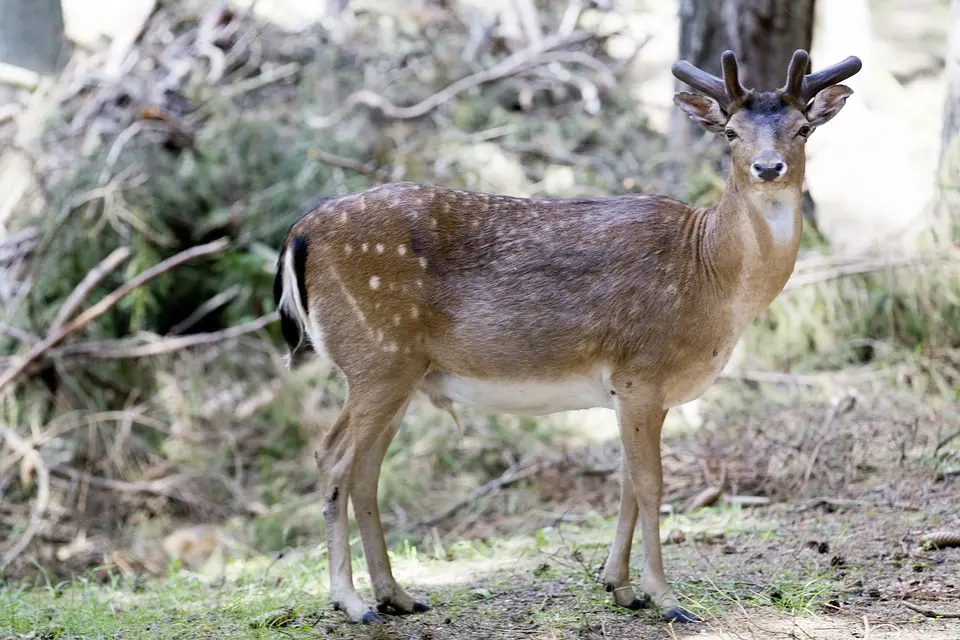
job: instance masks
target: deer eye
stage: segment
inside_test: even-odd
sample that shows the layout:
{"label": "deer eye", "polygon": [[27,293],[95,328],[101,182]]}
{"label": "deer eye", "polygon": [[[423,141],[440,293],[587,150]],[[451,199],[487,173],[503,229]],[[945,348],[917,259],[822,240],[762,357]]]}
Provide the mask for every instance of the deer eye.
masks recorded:
{"label": "deer eye", "polygon": [[739,137],[738,136],[738,135],[733,129],[727,128],[724,132],[725,137],[730,141],[732,141]]}
{"label": "deer eye", "polygon": [[800,127],[796,135],[803,138],[807,138],[811,132],[811,127],[805,124]]}

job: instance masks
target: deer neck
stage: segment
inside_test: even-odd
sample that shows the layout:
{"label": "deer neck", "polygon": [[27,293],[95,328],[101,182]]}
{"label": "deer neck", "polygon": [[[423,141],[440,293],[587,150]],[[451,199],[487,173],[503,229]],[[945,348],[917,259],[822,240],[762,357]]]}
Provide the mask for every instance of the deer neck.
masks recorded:
{"label": "deer neck", "polygon": [[765,308],[783,288],[792,273],[798,252],[802,230],[802,173],[791,182],[780,185],[756,185],[733,169],[729,178],[725,192],[717,208],[738,232],[743,257],[741,282],[753,298],[747,303],[751,310]]}

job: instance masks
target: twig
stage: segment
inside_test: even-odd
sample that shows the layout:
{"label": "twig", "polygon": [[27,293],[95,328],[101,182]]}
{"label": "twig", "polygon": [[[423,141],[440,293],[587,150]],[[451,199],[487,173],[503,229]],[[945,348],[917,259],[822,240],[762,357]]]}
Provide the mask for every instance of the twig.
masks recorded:
{"label": "twig", "polygon": [[65,476],[73,481],[83,480],[91,485],[124,493],[144,493],[174,499],[192,505],[202,505],[201,501],[196,498],[190,497],[172,488],[179,481],[189,478],[192,474],[174,474],[154,481],[138,481],[132,482],[101,477],[68,467],[54,467],[51,472],[55,475]]}
{"label": "twig", "polygon": [[191,260],[222,251],[230,244],[226,237],[215,241],[188,249],[173,256],[136,276],[89,308],[70,322],[33,346],[25,356],[19,358],[17,362],[0,374],[0,391],[14,381],[25,371],[27,367],[68,336],[100,317],[112,308],[131,292],[155,278]]}
{"label": "twig", "polygon": [[168,335],[178,335],[195,325],[195,324],[215,310],[225,305],[238,296],[241,291],[241,285],[234,285],[217,294],[209,299],[199,306],[186,318],[175,325],[169,330]]}
{"label": "twig", "polygon": [[212,344],[224,341],[257,331],[279,319],[278,312],[272,312],[250,322],[214,332],[193,334],[186,336],[162,338],[148,344],[130,345],[123,340],[82,343],[69,346],[56,351],[58,356],[66,355],[71,356],[83,355],[95,359],[107,360],[114,359],[129,359],[160,355],[198,346]]}
{"label": "twig", "polygon": [[16,542],[5,552],[0,562],[0,574],[27,547],[41,526],[41,520],[48,507],[50,494],[49,470],[39,454],[30,444],[9,428],[0,428],[0,432],[4,437],[9,446],[25,460],[29,460],[36,472],[37,484],[37,498],[28,525]]}
{"label": "twig", "polygon": [[826,384],[845,385],[877,380],[894,372],[892,369],[884,368],[866,369],[849,373],[829,372],[807,374],[761,371],[751,370],[736,372],[722,372],[719,377],[723,379],[775,384],[789,384],[814,387]]}
{"label": "twig", "polygon": [[19,341],[28,344],[36,340],[36,336],[28,332],[13,326],[4,323],[0,323],[0,333]]}
{"label": "twig", "polygon": [[903,606],[920,614],[926,617],[933,618],[956,619],[960,619],[960,613],[941,613],[929,609],[925,609],[903,600],[899,601]]}
{"label": "twig", "polygon": [[395,105],[382,95],[366,89],[351,94],[341,106],[328,116],[315,116],[308,118],[307,123],[311,128],[318,129],[327,128],[336,124],[362,104],[380,110],[386,117],[396,119],[412,119],[420,117],[463,92],[479,85],[513,75],[538,63],[543,54],[558,47],[589,39],[592,35],[581,31],[567,35],[554,34],[506,58],[493,67],[462,78],[414,105],[403,107]]}
{"label": "twig", "polygon": [[361,163],[353,159],[337,155],[315,148],[308,149],[308,157],[313,160],[317,160],[333,166],[336,166],[354,171],[363,174],[370,174],[376,171],[377,167],[375,162]]}
{"label": "twig", "polygon": [[514,466],[507,469],[503,474],[479,487],[468,496],[454,503],[438,513],[414,524],[414,529],[426,526],[432,526],[446,519],[465,506],[490,493],[495,492],[522,480],[537,474],[545,469],[562,464],[570,460],[569,455],[555,459],[533,463],[521,468]]}
{"label": "twig", "polygon": [[104,278],[115,270],[130,257],[131,251],[129,247],[121,247],[116,249],[88,273],[69,295],[61,307],[50,327],[50,332],[55,331],[71,318],[85,301],[91,292]]}
{"label": "twig", "polygon": [[232,85],[225,87],[221,92],[221,97],[231,98],[241,94],[248,93],[274,82],[281,80],[296,74],[301,70],[301,64],[297,62],[292,62],[263,72],[256,76],[238,82]]}

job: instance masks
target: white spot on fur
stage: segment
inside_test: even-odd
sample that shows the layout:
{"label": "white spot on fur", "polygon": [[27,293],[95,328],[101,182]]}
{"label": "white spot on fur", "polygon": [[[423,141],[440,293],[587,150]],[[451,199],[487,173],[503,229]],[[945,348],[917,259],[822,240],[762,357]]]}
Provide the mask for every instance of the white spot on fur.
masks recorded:
{"label": "white spot on fur", "polygon": [[451,209],[451,207],[449,203],[444,203],[443,208],[443,212],[445,213],[449,213]]}
{"label": "white spot on fur", "polygon": [[377,253],[381,254],[385,251],[385,246],[382,244],[378,243],[375,248]]}
{"label": "white spot on fur", "polygon": [[372,290],[377,290],[380,286],[380,278],[376,275],[372,275],[369,281],[369,285]]}
{"label": "white spot on fur", "polygon": [[429,218],[429,223],[431,227],[432,228],[436,229],[438,225],[438,222],[436,218],[432,217]]}
{"label": "white spot on fur", "polygon": [[393,318],[393,322],[394,326],[399,326],[401,321],[401,317],[400,314],[394,314]]}
{"label": "white spot on fur", "polygon": [[475,219],[471,222],[471,227],[474,228],[478,228],[479,226],[479,221]]}
{"label": "white spot on fur", "polygon": [[427,267],[427,259],[421,256],[418,260],[420,265],[422,269],[426,269]]}
{"label": "white spot on fur", "polygon": [[377,330],[376,334],[376,338],[378,342],[382,342],[384,338],[384,332],[381,330]]}
{"label": "white spot on fur", "polygon": [[349,213],[345,210],[340,213],[339,219],[341,223],[345,223],[348,222],[349,217]]}
{"label": "white spot on fur", "polygon": [[423,282],[421,279],[417,279],[416,281],[416,285],[421,288],[423,287]]}
{"label": "white spot on fur", "polygon": [[361,251],[363,252],[367,252],[369,250],[369,246],[368,243],[362,243],[361,247]]}
{"label": "white spot on fur", "polygon": [[359,201],[359,205],[361,212],[365,212],[366,208],[365,196],[360,196]]}
{"label": "white spot on fur", "polygon": [[422,206],[424,203],[423,199],[421,198],[417,198],[416,197],[415,202],[418,206]]}
{"label": "white spot on fur", "polygon": [[411,309],[411,316],[413,319],[417,319],[419,317],[420,313],[419,308],[415,305],[413,305]]}
{"label": "white spot on fur", "polygon": [[353,250],[352,246],[350,244],[346,244],[344,247],[344,252],[348,255],[352,254]]}
{"label": "white spot on fur", "polygon": [[385,350],[389,353],[394,353],[398,352],[399,348],[397,344],[395,342],[391,342],[386,346]]}
{"label": "white spot on fur", "polygon": [[398,253],[400,256],[404,256],[406,254],[407,250],[406,246],[404,245],[399,245],[397,249]]}

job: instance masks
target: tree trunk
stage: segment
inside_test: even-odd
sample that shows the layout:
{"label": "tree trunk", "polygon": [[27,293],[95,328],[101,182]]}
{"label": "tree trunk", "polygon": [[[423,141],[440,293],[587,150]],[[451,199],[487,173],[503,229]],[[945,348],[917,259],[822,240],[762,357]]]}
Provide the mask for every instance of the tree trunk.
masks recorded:
{"label": "tree trunk", "polygon": [[960,0],[951,0],[949,14],[949,25],[945,71],[947,84],[941,135],[941,147],[938,174],[943,213],[946,218],[942,221],[953,231],[949,235],[955,238],[960,237]]}
{"label": "tree trunk", "polygon": [[5,63],[29,69],[42,74],[56,73],[61,67],[66,49],[63,16],[60,0],[0,0],[0,63]]}
{"label": "tree trunk", "polygon": [[[812,41],[815,0],[792,0],[788,2],[777,0],[679,0],[680,23],[679,58],[687,60],[696,66],[721,77],[720,58],[724,50],[731,49],[738,55],[741,82],[747,87],[762,90],[772,90],[784,84],[787,66],[794,51],[799,48],[810,50]],[[690,138],[692,123],[678,110],[674,115],[675,142],[681,145],[687,144]],[[676,81],[677,90],[691,90],[686,85]]]}

